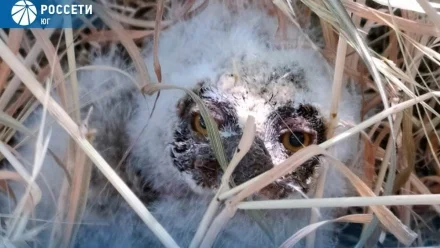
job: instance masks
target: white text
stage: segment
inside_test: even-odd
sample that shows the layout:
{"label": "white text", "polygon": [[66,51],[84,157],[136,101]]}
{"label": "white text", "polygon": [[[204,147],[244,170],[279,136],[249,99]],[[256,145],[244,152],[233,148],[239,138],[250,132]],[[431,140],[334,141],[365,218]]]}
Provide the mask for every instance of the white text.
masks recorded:
{"label": "white text", "polygon": [[46,12],[51,15],[56,14],[61,15],[65,14],[70,15],[68,14],[77,15],[91,15],[93,12],[92,5],[41,5],[41,14],[45,14]]}

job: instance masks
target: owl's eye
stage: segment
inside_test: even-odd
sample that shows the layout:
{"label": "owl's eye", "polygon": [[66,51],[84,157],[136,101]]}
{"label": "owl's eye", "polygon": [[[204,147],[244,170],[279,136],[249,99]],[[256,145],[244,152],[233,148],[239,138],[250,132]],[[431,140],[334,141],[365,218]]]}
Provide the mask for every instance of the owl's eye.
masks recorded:
{"label": "owl's eye", "polygon": [[204,136],[206,136],[208,133],[208,131],[204,120],[202,116],[198,113],[197,113],[193,115],[192,124],[192,128],[198,133]]}
{"label": "owl's eye", "polygon": [[286,149],[292,152],[296,152],[305,147],[311,144],[312,140],[311,134],[304,132],[299,131],[291,132],[290,131],[282,134],[281,134],[280,138],[280,142],[283,144]]}

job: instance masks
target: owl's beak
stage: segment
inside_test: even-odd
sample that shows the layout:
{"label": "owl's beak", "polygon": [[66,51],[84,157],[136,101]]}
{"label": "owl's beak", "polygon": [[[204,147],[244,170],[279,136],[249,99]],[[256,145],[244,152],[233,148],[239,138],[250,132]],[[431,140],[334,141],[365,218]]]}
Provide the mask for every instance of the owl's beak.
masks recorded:
{"label": "owl's beak", "polygon": [[[233,172],[232,177],[233,182],[237,185],[241,184],[269,170],[274,166],[270,155],[266,148],[262,139],[258,137],[255,137],[254,141],[248,153],[242,159]],[[258,197],[273,199],[278,199],[287,197],[292,191],[291,187],[288,187],[284,180],[280,179],[262,189],[257,195]],[[232,136],[224,139],[224,145],[227,158],[230,162],[234,154],[240,140],[241,136]]]}
{"label": "owl's beak", "polygon": [[[237,166],[233,172],[232,176],[234,183],[238,185],[248,180],[265,172],[273,167],[272,161],[270,156],[264,145],[264,142],[260,138],[256,137],[250,149]],[[229,161],[231,160],[235,152],[241,137],[239,136],[231,136],[224,139],[224,144],[226,156]]]}

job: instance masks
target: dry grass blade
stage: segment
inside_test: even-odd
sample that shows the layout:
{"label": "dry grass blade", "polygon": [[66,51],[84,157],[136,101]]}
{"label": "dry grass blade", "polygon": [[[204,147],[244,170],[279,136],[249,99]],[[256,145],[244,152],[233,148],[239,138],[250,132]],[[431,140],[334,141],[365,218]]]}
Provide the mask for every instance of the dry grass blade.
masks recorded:
{"label": "dry grass blade", "polygon": [[222,178],[222,184],[226,187],[221,190],[222,191],[229,189],[230,178],[232,174],[236,167],[243,158],[249,151],[253,143],[256,134],[256,130],[255,119],[253,116],[248,116],[248,118],[244,128],[244,131],[242,137],[230,162]]}
{"label": "dry grass blade", "polygon": [[354,214],[352,215],[348,215],[344,216],[331,220],[327,220],[315,223],[313,223],[299,230],[281,245],[280,248],[287,248],[292,247],[296,244],[303,238],[310,233],[314,231],[320,227],[324,225],[336,222],[341,222],[362,223],[366,223],[370,222],[372,218],[372,214]]}
{"label": "dry grass blade", "polygon": [[243,157],[249,151],[254,139],[256,130],[255,121],[254,117],[249,116],[245,126],[243,135],[229,164],[225,172],[222,177],[221,185],[209,205],[206,211],[194,237],[189,247],[192,248],[199,247],[202,242],[206,239],[205,234],[209,231],[208,228],[211,224],[213,218],[219,206],[220,202],[218,198],[219,194],[224,192],[225,190],[229,189],[230,179],[232,173]]}
{"label": "dry grass blade", "polygon": [[399,195],[381,196],[349,197],[328,198],[314,199],[283,200],[253,201],[245,202],[241,202],[237,204],[238,209],[286,209],[309,208],[315,207],[324,208],[361,206],[389,206],[412,205],[431,205],[440,203],[440,194],[433,194],[429,195]]}
{"label": "dry grass blade", "polygon": [[[141,218],[144,222],[160,240],[166,247],[179,247],[173,239],[151,214],[142,203],[116,173],[111,167],[100,155],[96,150],[84,136],[78,126],[60,106],[51,97],[47,104],[47,109],[51,114],[75,141],[80,147],[101,171],[133,209]],[[0,55],[4,61],[7,61],[10,67],[20,78],[23,82],[39,101],[43,103],[45,94],[43,88],[24,65],[16,58],[3,41],[0,41]]]}
{"label": "dry grass blade", "polygon": [[344,0],[343,3],[347,10],[353,13],[357,16],[371,20],[376,22],[380,24],[388,25],[394,21],[396,25],[403,31],[412,32],[419,34],[428,35],[437,37],[440,36],[440,31],[433,25],[415,21],[416,20],[410,20],[400,17],[394,16],[393,18],[390,14],[381,12],[381,11],[368,7],[358,3],[347,0]]}
{"label": "dry grass blade", "polygon": [[[16,54],[17,54],[23,37],[24,31],[23,29],[11,29],[9,33],[8,40],[8,45],[11,50],[12,51]],[[1,63],[0,68],[0,90],[4,88],[5,84],[10,72],[10,70],[7,64],[5,63]]]}
{"label": "dry grass blade", "polygon": [[[119,41],[119,38],[117,34],[110,30],[101,30],[103,31],[98,31],[91,33],[93,34],[88,35],[81,40],[84,42],[98,42],[100,43],[114,41]],[[126,33],[128,38],[132,40],[136,40],[145,39],[145,38],[154,34],[154,31],[148,30],[125,30],[125,34]]]}
{"label": "dry grass blade", "polygon": [[139,88],[142,88],[150,82],[150,79],[147,68],[139,51],[133,40],[129,38],[121,24],[110,17],[108,13],[105,11],[105,7],[99,4],[92,2],[88,0],[79,0],[79,2],[93,6],[94,11],[112,30],[117,36],[122,44],[126,49],[130,56],[133,62],[136,69],[140,76],[140,81]]}
{"label": "dry grass blade", "polygon": [[71,96],[69,100],[69,106],[73,106],[74,110],[72,114],[74,120],[78,122],[80,119],[80,109],[78,92],[79,92],[77,73],[76,59],[74,48],[74,43],[73,32],[71,28],[66,28],[68,29],[64,29],[65,38],[67,49],[67,57],[69,69],[70,73],[69,75],[70,79],[71,91]]}
{"label": "dry grass blade", "polygon": [[[80,149],[78,149],[74,142],[70,140],[68,157],[68,161],[74,161],[72,182],[70,186],[70,192],[66,221],[69,223],[79,223],[81,220],[86,207],[87,201],[88,191],[91,175],[92,166],[84,152]],[[79,89],[78,80],[76,72],[76,58],[74,48],[74,42],[72,29],[65,29],[65,35],[67,50],[67,56],[70,73],[70,82],[73,94],[69,100],[69,106],[73,106],[72,118],[78,123],[80,120],[80,116]],[[65,247],[73,247],[77,231],[78,231],[79,225],[69,224],[64,228],[63,245]],[[60,201],[65,200],[65,194],[67,194],[68,187],[65,187],[66,192],[60,193]],[[65,18],[67,22],[71,22],[70,16]],[[82,134],[86,137],[86,132]]]}
{"label": "dry grass blade", "polygon": [[330,118],[329,116],[330,122],[327,137],[330,138],[333,136],[334,130],[336,128],[338,120],[338,110],[339,102],[341,98],[341,90],[343,86],[343,76],[345,60],[346,59],[347,43],[345,39],[341,35],[339,38],[336,58],[335,65],[335,71],[333,80],[332,93],[332,99],[330,111]]}
{"label": "dry grass blade", "polygon": [[[88,191],[92,170],[91,172],[92,167],[84,153],[82,153],[77,155],[76,160],[76,167],[74,171],[72,184],[71,191],[69,199],[69,210],[67,214],[67,223],[78,223],[81,221],[87,202]],[[76,235],[75,235],[80,225],[68,224],[65,231],[64,240],[64,246],[69,248],[69,242],[71,247],[73,247]]]}
{"label": "dry grass blade", "polygon": [[139,87],[139,86],[136,80],[128,73],[116,67],[107,66],[101,65],[92,65],[88,66],[84,66],[76,68],[74,71],[69,71],[69,72],[65,74],[65,78],[69,77],[71,74],[80,71],[89,71],[100,70],[111,71],[119,73],[127,78],[132,84],[133,82],[133,86]]}
{"label": "dry grass blade", "polygon": [[[411,172],[410,178],[410,182],[416,190],[426,196],[426,195],[430,195],[432,194],[429,189],[429,188],[424,185],[418,178],[417,176],[412,173]],[[431,204],[431,206],[439,215],[440,213],[440,206],[435,204]]]}
{"label": "dry grass blade", "polygon": [[[316,187],[315,195],[315,199],[323,198],[322,197],[324,193],[324,190],[326,183],[328,169],[328,165],[324,164],[321,169],[319,173],[320,173]],[[313,231],[309,232],[306,240],[306,247],[314,247],[315,243],[316,233],[312,230]],[[320,217],[319,209],[315,208],[311,212],[311,216],[310,218],[309,225],[312,225],[317,222],[319,217]]]}
{"label": "dry grass blade", "polygon": [[145,93],[150,95],[156,92],[161,90],[172,89],[177,89],[185,91],[192,99],[196,102],[200,109],[200,113],[205,121],[207,127],[209,140],[211,146],[214,152],[215,156],[221,167],[225,172],[227,167],[227,160],[224,151],[223,144],[220,137],[218,128],[217,124],[214,120],[209,113],[207,109],[204,105],[202,100],[192,91],[188,89],[181,87],[172,85],[164,84],[150,84],[145,87],[144,90]]}
{"label": "dry grass blade", "polygon": [[31,131],[27,128],[21,123],[14,118],[5,113],[1,111],[0,112],[0,122],[1,124],[19,131],[22,132],[27,135],[33,137],[34,135],[32,131]]}
{"label": "dry grass blade", "polygon": [[421,3],[421,1],[417,0],[404,1],[398,0],[374,0],[375,2],[385,6],[391,6],[396,8],[400,8],[408,10],[416,11],[421,13],[425,13],[426,7],[426,6],[430,7],[439,8],[440,4],[426,1],[422,1],[425,3]]}
{"label": "dry grass blade", "polygon": [[[60,193],[59,201],[66,201],[65,194],[66,196],[70,188],[70,195],[68,199],[66,219],[67,223],[79,223],[82,218],[87,202],[88,190],[91,174],[92,167],[83,151],[77,147],[73,141],[69,139],[68,161],[74,161],[71,167],[71,171],[73,171],[73,180],[69,188],[65,182],[63,184],[63,192]],[[76,58],[74,48],[73,30],[70,27],[64,30],[67,52],[67,57],[69,69],[72,73],[69,74],[72,94],[68,101],[69,106],[73,106],[72,117],[76,122],[80,122],[80,117],[79,88],[77,74]],[[79,225],[69,224],[65,226],[62,245],[65,247],[73,246]],[[69,15],[65,19],[66,23],[71,23],[71,19]],[[56,224],[52,231],[57,232]],[[59,214],[60,217],[65,216],[61,211]]]}
{"label": "dry grass blade", "polygon": [[396,193],[408,180],[415,167],[416,153],[416,147],[412,131],[413,129],[413,123],[411,119],[412,113],[412,109],[408,109],[403,112],[404,113],[402,123],[402,149],[406,151],[403,155],[403,162],[405,167],[396,177],[393,188],[393,193]]}
{"label": "dry grass blade", "polygon": [[207,232],[200,246],[201,247],[203,248],[212,247],[218,235],[224,228],[227,223],[234,215],[236,211],[236,208],[231,208],[230,206],[226,206],[221,212],[214,220],[211,226]]}
{"label": "dry grass blade", "polygon": [[44,31],[45,30],[39,29],[32,29],[32,32],[45,53],[46,57],[49,62],[51,68],[56,82],[62,82],[58,85],[57,89],[61,100],[62,106],[67,107],[67,101],[66,84],[64,79],[63,72],[61,66],[55,47],[54,47]]}
{"label": "dry grass blade", "polygon": [[17,181],[17,182],[26,183],[24,179],[16,172],[5,170],[1,170],[0,173],[0,189],[10,197],[11,197],[14,202],[16,203],[17,201],[17,199],[14,193],[11,189],[8,184],[8,180]]}
{"label": "dry grass blade", "polygon": [[161,23],[163,15],[164,9],[164,0],[159,0],[157,4],[156,18],[155,25],[154,33],[153,48],[153,61],[155,73],[157,78],[158,82],[162,82],[162,79],[161,68],[158,56],[159,44],[159,40],[161,27]]}
{"label": "dry grass blade", "polygon": [[30,184],[31,182],[31,175],[27,170],[20,162],[11,152],[6,144],[0,142],[0,153],[3,154],[8,161],[26,183],[27,184],[32,186],[33,187],[32,196],[33,202],[38,203],[41,198],[41,191],[38,186],[34,184]]}

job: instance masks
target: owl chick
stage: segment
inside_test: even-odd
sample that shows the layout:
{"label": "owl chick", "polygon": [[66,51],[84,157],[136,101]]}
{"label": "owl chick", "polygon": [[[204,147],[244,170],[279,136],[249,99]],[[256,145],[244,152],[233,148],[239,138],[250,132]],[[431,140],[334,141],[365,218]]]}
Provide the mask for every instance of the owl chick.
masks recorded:
{"label": "owl chick", "polygon": [[[236,168],[232,176],[235,184],[240,184],[276,166],[303,147],[325,141],[331,98],[332,76],[327,69],[326,63],[315,51],[302,48],[278,48],[276,39],[277,19],[260,9],[251,6],[241,10],[232,10],[219,3],[210,3],[202,12],[188,20],[179,22],[161,33],[159,44],[159,60],[161,64],[163,83],[176,85],[193,90],[203,101],[218,126],[227,159],[231,159],[243,132],[244,124],[249,115],[255,117],[256,136],[250,150]],[[132,189],[181,247],[188,246],[195,233],[208,205],[219,186],[223,172],[211,149],[205,121],[200,114],[198,105],[182,91],[162,91],[152,112],[156,97],[143,96],[124,75],[114,72],[94,70],[80,73],[81,95],[80,101],[83,105],[84,114],[93,106],[88,126],[97,130],[94,146]],[[87,207],[76,237],[76,247],[161,247],[160,243],[98,170],[94,169],[88,195]],[[238,211],[215,242],[215,247],[275,247],[308,223],[310,214],[310,209],[266,211],[262,220],[272,229],[272,240],[246,211]],[[296,170],[260,191],[260,197],[275,199],[313,196],[317,177],[325,159],[315,156]],[[43,201],[35,208],[38,219],[54,219],[57,203],[51,196],[59,193],[62,171],[48,155],[38,181],[43,189]],[[345,87],[341,95],[339,118],[347,122],[358,122],[359,96]],[[349,192],[345,180],[329,166],[325,197],[345,196]],[[68,135],[56,124],[52,124],[51,150],[60,155],[66,152]],[[358,146],[356,138],[341,143],[331,149],[331,153],[344,162],[350,161]],[[131,72],[129,67],[118,57],[101,57],[95,59],[94,65],[112,65]],[[317,240],[317,247],[332,247],[336,244],[332,230],[321,230]],[[143,54],[149,70],[153,71],[152,48],[146,48]],[[50,234],[50,230],[41,233],[37,245],[45,246]],[[288,39],[295,39],[301,35],[297,29],[289,28],[287,34]],[[31,159],[34,151],[32,144],[19,151]],[[322,218],[332,218],[336,212],[332,210],[322,210]],[[41,115],[35,114],[28,122],[29,126],[38,124]],[[345,128],[338,128],[336,132],[342,132]]]}

